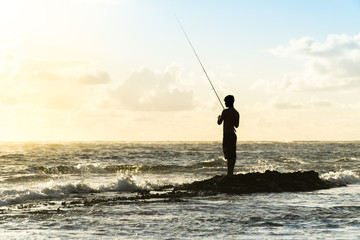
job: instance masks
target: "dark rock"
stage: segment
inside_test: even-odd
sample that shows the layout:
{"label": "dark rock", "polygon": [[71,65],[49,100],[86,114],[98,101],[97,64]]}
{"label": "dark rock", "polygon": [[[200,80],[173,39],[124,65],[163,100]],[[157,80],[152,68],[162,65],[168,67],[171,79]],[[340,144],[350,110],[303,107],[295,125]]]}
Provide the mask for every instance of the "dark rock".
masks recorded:
{"label": "dark rock", "polygon": [[256,173],[240,174],[232,176],[216,176],[212,178],[187,184],[182,185],[176,188],[175,191],[179,190],[194,191],[202,191],[216,193],[247,194],[245,193],[273,192],[288,192],[311,191],[336,187],[345,186],[345,185],[336,184],[319,178],[319,174],[317,172],[313,171],[285,173],[281,173],[277,171],[269,171],[269,170],[264,173]]}

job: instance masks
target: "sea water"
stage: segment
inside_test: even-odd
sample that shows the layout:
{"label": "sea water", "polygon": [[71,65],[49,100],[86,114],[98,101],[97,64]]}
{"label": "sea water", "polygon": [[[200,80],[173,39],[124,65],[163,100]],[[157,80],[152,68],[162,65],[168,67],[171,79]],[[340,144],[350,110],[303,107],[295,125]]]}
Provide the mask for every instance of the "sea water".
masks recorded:
{"label": "sea water", "polygon": [[138,143],[116,142],[57,142],[55,143],[0,143],[0,239],[204,239],[342,239],[360,239],[360,142],[239,142],[237,148],[236,173],[263,172],[267,170],[275,170],[283,172],[314,170],[318,172],[321,178],[330,181],[347,184],[346,187],[335,188],[310,192],[259,193],[238,195],[220,194],[216,195],[179,196],[175,198],[141,198],[141,191],[154,192],[165,186],[174,186],[208,178],[226,173],[227,165],[222,156],[221,142],[184,142],[168,143],[154,142]]}

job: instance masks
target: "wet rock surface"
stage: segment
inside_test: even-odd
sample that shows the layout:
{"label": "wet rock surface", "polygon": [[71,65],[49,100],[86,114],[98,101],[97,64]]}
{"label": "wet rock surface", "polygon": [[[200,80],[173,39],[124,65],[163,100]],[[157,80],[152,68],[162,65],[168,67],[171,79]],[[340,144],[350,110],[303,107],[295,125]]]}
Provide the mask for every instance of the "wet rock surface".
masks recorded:
{"label": "wet rock surface", "polygon": [[311,191],[336,187],[345,186],[345,185],[336,184],[319,178],[319,173],[312,171],[285,173],[281,173],[277,171],[269,171],[269,170],[264,173],[256,173],[240,174],[232,176],[218,176],[202,181],[198,181],[175,188],[175,190],[200,191],[219,193],[244,194],[250,193],[273,192],[288,192]]}

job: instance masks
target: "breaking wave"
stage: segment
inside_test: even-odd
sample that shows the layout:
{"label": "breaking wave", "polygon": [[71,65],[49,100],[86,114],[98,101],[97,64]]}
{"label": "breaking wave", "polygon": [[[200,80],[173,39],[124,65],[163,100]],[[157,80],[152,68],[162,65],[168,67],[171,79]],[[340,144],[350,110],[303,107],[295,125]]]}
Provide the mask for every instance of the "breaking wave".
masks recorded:
{"label": "breaking wave", "polygon": [[360,183],[360,175],[350,170],[342,170],[344,171],[333,172],[333,171],[326,173],[322,174],[320,177],[331,182],[333,182],[343,184],[353,184]]}
{"label": "breaking wave", "polygon": [[38,166],[31,167],[28,171],[34,174],[47,174],[51,175],[56,174],[83,174],[87,173],[96,174],[123,173],[153,173],[172,172],[176,172],[193,171],[194,169],[211,168],[215,168],[222,167],[226,166],[226,162],[224,158],[219,157],[219,158],[201,162],[186,166],[172,165],[115,165],[83,164],[79,164],[75,166],[69,166],[61,165],[52,167]]}
{"label": "breaking wave", "polygon": [[136,182],[134,178],[126,177],[116,181],[105,186],[94,187],[89,184],[79,183],[68,183],[63,185],[59,184],[52,186],[43,188],[39,187],[34,189],[30,188],[26,188],[21,190],[6,190],[1,193],[0,206],[4,206],[23,203],[32,200],[49,200],[60,199],[68,197],[72,194],[89,194],[93,193],[114,192],[130,192],[139,191],[143,190]]}

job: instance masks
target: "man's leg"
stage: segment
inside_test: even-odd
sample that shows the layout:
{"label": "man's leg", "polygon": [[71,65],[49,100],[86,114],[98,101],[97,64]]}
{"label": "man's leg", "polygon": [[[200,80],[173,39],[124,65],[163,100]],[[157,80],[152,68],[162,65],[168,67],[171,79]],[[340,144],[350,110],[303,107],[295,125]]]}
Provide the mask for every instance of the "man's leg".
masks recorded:
{"label": "man's leg", "polygon": [[223,147],[224,155],[227,161],[228,171],[227,175],[230,176],[234,175],[233,174],[236,160],[236,145],[237,137],[234,132],[234,134],[228,134],[224,135],[223,142]]}
{"label": "man's leg", "polygon": [[234,175],[233,174],[236,160],[236,158],[229,158],[228,160],[227,158],[228,171],[227,175],[230,176]]}

